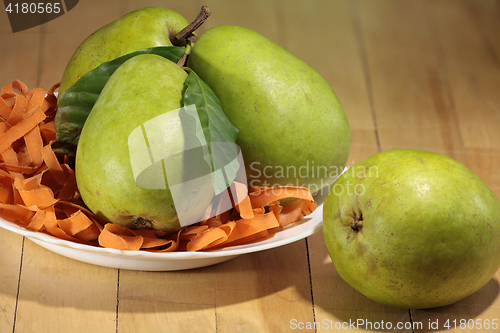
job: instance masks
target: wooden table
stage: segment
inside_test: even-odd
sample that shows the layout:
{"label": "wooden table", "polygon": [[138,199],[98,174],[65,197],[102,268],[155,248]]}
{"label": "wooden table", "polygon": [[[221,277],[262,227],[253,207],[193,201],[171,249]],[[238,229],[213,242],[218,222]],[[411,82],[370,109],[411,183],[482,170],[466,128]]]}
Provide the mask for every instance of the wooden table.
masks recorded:
{"label": "wooden table", "polygon": [[[84,38],[103,25],[136,8],[152,5],[161,5],[177,11],[191,21],[204,3],[212,10],[212,15],[199,32],[219,24],[237,24],[256,30],[306,61],[326,78],[338,95],[349,117],[352,133],[350,165],[378,152],[396,148],[408,148],[434,151],[454,158],[468,166],[500,196],[500,173],[495,165],[500,164],[500,0],[327,0],[247,1],[209,0],[203,3],[195,0],[172,1],[136,0],[108,1],[82,0],[73,10],[51,22],[19,33],[12,34],[5,11],[0,14],[0,85],[6,85],[13,79],[20,79],[30,87],[41,86],[49,88],[60,79],[66,64],[75,49]],[[346,284],[336,272],[326,250],[321,232],[302,240],[279,248],[241,256],[228,262],[205,268],[174,272],[151,272],[111,269],[71,260],[48,251],[21,236],[0,229],[0,332],[250,332],[325,331],[365,332],[366,324],[356,327],[351,324],[361,319],[379,326],[390,322],[395,332],[499,332],[500,329],[460,329],[460,319],[500,320],[498,273],[483,289],[453,305],[429,310],[400,309],[379,304],[368,299]],[[457,329],[446,330],[443,325],[448,320],[453,329],[453,321],[457,322]],[[428,327],[438,320],[438,330]],[[394,329],[401,322],[403,329]],[[321,324],[311,328],[314,321]]]}

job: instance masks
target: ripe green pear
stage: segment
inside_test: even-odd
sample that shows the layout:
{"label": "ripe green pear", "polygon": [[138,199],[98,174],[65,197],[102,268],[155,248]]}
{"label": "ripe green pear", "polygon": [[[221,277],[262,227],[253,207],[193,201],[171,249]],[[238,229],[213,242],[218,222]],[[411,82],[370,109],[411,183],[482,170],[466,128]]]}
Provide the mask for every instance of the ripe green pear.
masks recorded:
{"label": "ripe green pear", "polygon": [[110,61],[124,55],[141,49],[160,46],[172,46],[171,41],[176,34],[189,24],[181,15],[174,11],[163,7],[145,7],[131,12],[95,31],[82,42],[69,61],[62,77],[59,92],[60,96],[68,88],[77,82],[80,77],[105,62]]}
{"label": "ripe green pear", "polygon": [[[76,154],[75,170],[78,187],[84,202],[99,218],[106,222],[111,222],[131,228],[147,228],[166,231],[177,231],[180,227],[178,213],[179,205],[175,205],[171,190],[171,178],[165,177],[174,175],[177,183],[184,179],[192,179],[188,164],[195,164],[198,173],[211,174],[208,163],[203,170],[203,163],[188,163],[184,155],[178,153],[191,148],[186,146],[192,138],[188,137],[183,123],[176,113],[181,106],[183,89],[187,75],[184,70],[171,61],[156,55],[148,54],[136,56],[128,60],[115,71],[106,84],[83,127]],[[185,216],[193,223],[202,215],[212,199],[213,191],[210,177],[201,183],[180,185],[190,194],[182,202]],[[138,164],[150,171],[137,175],[136,169]],[[174,161],[168,164],[165,159],[158,160],[171,154]],[[155,150],[159,147],[167,152],[159,157]],[[134,132],[142,139],[131,144]],[[203,161],[202,153],[198,161]]]}
{"label": "ripe green pear", "polygon": [[315,70],[299,59],[276,44],[259,34],[249,29],[237,26],[217,26],[203,33],[195,43],[188,60],[188,65],[209,85],[219,98],[223,109],[228,118],[240,130],[237,142],[241,149],[250,186],[294,185],[308,187],[313,193],[332,184],[347,163],[350,146],[350,130],[347,117],[337,97],[329,85]]}
{"label": "ripe green pear", "polygon": [[500,202],[493,192],[474,174],[466,167],[453,159],[430,152],[410,150],[394,150],[377,154],[356,164],[340,177],[331,189],[324,203],[324,240],[337,272],[349,284],[367,297],[384,304],[413,309],[438,307],[454,303],[482,288],[494,275],[500,267]]}

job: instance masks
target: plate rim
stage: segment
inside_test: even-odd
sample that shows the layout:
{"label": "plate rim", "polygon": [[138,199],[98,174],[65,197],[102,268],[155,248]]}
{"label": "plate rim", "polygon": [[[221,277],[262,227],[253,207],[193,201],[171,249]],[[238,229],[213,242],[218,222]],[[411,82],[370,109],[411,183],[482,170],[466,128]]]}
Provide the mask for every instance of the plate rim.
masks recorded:
{"label": "plate rim", "polygon": [[[323,225],[323,203],[318,206],[314,212],[307,216],[297,224],[293,224],[276,233],[273,237],[257,242],[219,249],[211,251],[181,252],[153,252],[141,250],[133,251],[106,248],[64,240],[48,234],[29,230],[13,222],[8,221],[0,217],[0,227],[7,230],[23,236],[31,240],[35,239],[42,242],[86,252],[90,252],[94,255],[102,254],[107,256],[112,255],[133,259],[176,260],[197,259],[233,256],[262,251],[286,245],[310,236],[321,230]],[[274,239],[278,234],[301,227],[306,230],[301,231],[297,231],[289,237],[277,240]]]}

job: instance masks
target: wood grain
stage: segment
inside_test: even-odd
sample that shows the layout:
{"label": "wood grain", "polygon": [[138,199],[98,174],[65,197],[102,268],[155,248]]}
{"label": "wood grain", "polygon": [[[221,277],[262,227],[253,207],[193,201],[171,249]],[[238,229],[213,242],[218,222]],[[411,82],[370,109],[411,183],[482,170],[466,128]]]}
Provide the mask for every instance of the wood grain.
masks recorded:
{"label": "wood grain", "polygon": [[31,87],[35,86],[37,83],[39,72],[41,68],[39,62],[40,38],[41,26],[13,34],[9,24],[6,11],[0,11],[0,38],[1,44],[0,48],[2,64],[0,74],[3,80],[2,86],[6,85],[14,79],[20,79]]}
{"label": "wood grain", "polygon": [[[426,9],[435,25],[435,37],[442,49],[441,57],[445,69],[459,129],[464,145],[463,153],[467,158],[467,165],[487,184],[499,195],[500,194],[498,174],[494,171],[495,162],[498,162],[498,134],[500,99],[497,92],[500,87],[500,60],[496,51],[497,43],[491,37],[491,15],[496,15],[491,10],[492,3],[487,4],[476,1],[465,1],[457,3],[449,1],[443,1],[438,3],[434,3]],[[448,332],[471,332],[488,331],[479,328],[478,323],[498,321],[500,300],[499,293],[499,272],[495,277],[476,293],[452,305],[429,311],[412,311],[413,320],[437,322],[440,329],[449,328]],[[423,328],[422,332],[431,331]],[[489,20],[483,21],[481,17]]]}
{"label": "wood grain", "polygon": [[0,332],[7,332],[12,330],[15,322],[19,281],[19,277],[21,270],[21,265],[23,242],[23,237],[6,230],[0,228],[0,253],[3,253],[0,257],[0,283]]}
{"label": "wood grain", "polygon": [[[369,92],[371,88],[366,79],[365,56],[362,43],[359,39],[359,29],[356,15],[352,11],[352,4],[348,1],[338,1],[318,0],[306,2],[296,0],[283,3],[281,7],[283,11],[282,38],[280,42],[283,47],[307,63],[322,75],[336,93],[347,114],[351,129],[351,149],[354,154],[362,153],[354,159],[352,155],[349,159],[350,165],[370,155],[378,149],[376,126],[373,117]],[[323,8],[319,12],[317,8]]]}
{"label": "wood grain", "polygon": [[[96,5],[96,2],[88,1],[83,1],[79,2],[77,7],[57,19],[40,26],[40,60],[41,64],[37,85],[42,86],[48,89],[53,85],[59,83],[68,62],[76,49],[85,38],[98,29],[125,14],[122,1],[113,0],[111,1],[103,1]],[[82,16],[81,12],[88,13]],[[60,33],[63,31],[68,31],[68,33]]]}
{"label": "wood grain", "polygon": [[61,332],[78,331],[85,327],[85,331],[114,332],[116,328],[115,320],[116,315],[117,275],[116,270],[78,262],[55,254],[42,248],[27,239],[25,242],[18,300],[15,328],[17,332]]}
{"label": "wood grain", "polygon": [[311,287],[309,281],[308,259],[304,240],[272,250],[242,256],[215,267],[216,279],[217,332],[233,332],[237,329],[244,332],[285,332],[290,326],[290,321],[313,322],[313,310],[311,300]]}
{"label": "wood grain", "polygon": [[177,272],[148,272],[120,270],[119,275],[118,331],[123,332],[140,332],[147,331],[152,327],[168,327],[169,331],[178,332],[186,331],[201,332],[213,332],[215,328],[215,281],[214,267]]}
{"label": "wood grain", "polygon": [[[348,166],[380,151],[398,148],[430,150],[455,158],[469,167],[500,197],[500,174],[496,168],[500,161],[500,1],[496,0],[284,0],[265,1],[193,0],[180,1],[148,0],[80,1],[72,11],[44,25],[12,34],[5,11],[0,12],[0,79],[3,87],[13,79],[20,79],[30,87],[41,86],[48,88],[60,80],[67,62],[78,45],[93,31],[132,10],[146,6],[159,5],[174,9],[191,22],[202,5],[208,5],[213,13],[198,33],[220,24],[236,24],[255,30],[277,43],[316,69],[333,88],[347,113],[351,127],[352,143]],[[388,307],[367,299],[342,280],[329,258],[321,233],[279,248],[241,256],[216,266],[178,272],[147,272],[120,270],[94,266],[62,257],[40,247],[29,240],[2,229],[0,235],[0,332],[288,332],[296,331],[319,332],[335,331],[352,332],[373,332],[366,323],[403,323],[403,332],[481,332],[486,330],[460,328],[460,320],[491,321],[500,317],[500,271],[485,287],[455,304],[437,309],[413,310]],[[345,325],[363,319],[364,326]],[[452,329],[446,330],[444,325],[448,319]],[[429,325],[438,322],[437,330]]]}

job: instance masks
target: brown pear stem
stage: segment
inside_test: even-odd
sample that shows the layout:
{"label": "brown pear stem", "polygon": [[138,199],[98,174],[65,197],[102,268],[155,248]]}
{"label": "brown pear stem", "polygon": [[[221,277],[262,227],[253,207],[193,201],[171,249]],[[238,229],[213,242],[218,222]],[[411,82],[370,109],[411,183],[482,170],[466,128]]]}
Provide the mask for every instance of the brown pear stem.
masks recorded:
{"label": "brown pear stem", "polygon": [[187,40],[191,42],[191,43],[195,43],[198,38],[199,37],[193,34],[191,34],[191,35],[187,37]]}
{"label": "brown pear stem", "polygon": [[211,14],[211,12],[208,8],[207,6],[202,6],[200,12],[196,18],[196,19],[174,36],[172,43],[174,45],[178,45],[182,42],[181,41],[187,38],[190,39],[194,31],[200,27]]}
{"label": "brown pear stem", "polygon": [[187,53],[184,53],[178,61],[177,64],[178,66],[183,67],[185,66],[187,61],[188,55]]}

